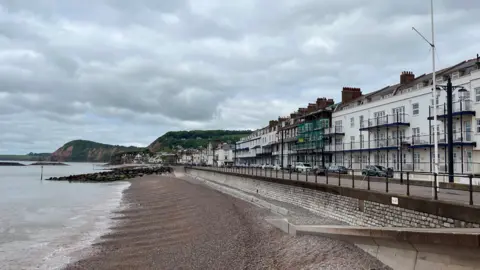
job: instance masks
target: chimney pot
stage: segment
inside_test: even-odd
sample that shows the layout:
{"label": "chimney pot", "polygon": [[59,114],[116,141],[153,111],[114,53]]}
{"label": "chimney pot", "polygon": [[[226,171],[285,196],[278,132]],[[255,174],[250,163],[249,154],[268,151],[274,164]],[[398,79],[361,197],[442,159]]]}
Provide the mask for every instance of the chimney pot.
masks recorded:
{"label": "chimney pot", "polygon": [[403,71],[400,76],[400,84],[405,84],[411,82],[415,80],[415,76],[413,72],[409,71]]}
{"label": "chimney pot", "polygon": [[[342,92],[342,103],[348,103],[353,100],[363,95],[360,88],[348,87],[343,87]],[[331,101],[333,105],[333,100],[331,100]]]}

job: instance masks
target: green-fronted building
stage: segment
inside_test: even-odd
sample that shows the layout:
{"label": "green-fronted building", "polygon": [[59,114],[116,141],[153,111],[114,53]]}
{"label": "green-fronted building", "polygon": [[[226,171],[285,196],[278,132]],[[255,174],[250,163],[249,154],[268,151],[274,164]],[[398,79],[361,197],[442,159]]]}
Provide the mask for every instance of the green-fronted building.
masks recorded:
{"label": "green-fronted building", "polygon": [[295,145],[295,149],[297,153],[297,162],[305,162],[314,165],[324,165],[322,161],[327,158],[323,152],[324,146],[328,143],[327,138],[324,134],[324,130],[330,127],[330,121],[331,111],[327,110],[322,110],[317,112],[305,115],[298,126],[297,140]]}

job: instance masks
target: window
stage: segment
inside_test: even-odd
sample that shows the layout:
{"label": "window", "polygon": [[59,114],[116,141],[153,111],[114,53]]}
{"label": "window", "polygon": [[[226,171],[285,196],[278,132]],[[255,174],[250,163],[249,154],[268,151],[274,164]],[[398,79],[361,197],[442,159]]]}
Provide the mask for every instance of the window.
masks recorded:
{"label": "window", "polygon": [[475,91],[475,100],[476,102],[480,102],[480,87],[478,87],[474,89]]}
{"label": "window", "polygon": [[374,112],[375,124],[376,125],[380,125],[385,124],[387,123],[386,118],[385,111],[380,111],[378,112]]}
{"label": "window", "polygon": [[403,106],[395,108],[393,108],[392,111],[394,122],[404,122],[405,120],[405,107]]}
{"label": "window", "polygon": [[477,130],[476,128],[478,134],[479,132],[480,134],[480,119],[476,119],[476,124]]}
{"label": "window", "polygon": [[412,137],[414,138],[414,142],[418,143],[420,140],[420,128],[416,127],[418,128],[412,128]]}
{"label": "window", "polygon": [[412,104],[412,115],[416,116],[419,115],[419,103],[416,103]]}
{"label": "window", "polygon": [[414,154],[414,163],[420,163],[420,153],[416,152]]}
{"label": "window", "polygon": [[460,92],[459,95],[459,100],[462,101],[466,100],[470,100],[470,95],[469,91],[464,91],[466,92]]}
{"label": "window", "polygon": [[361,128],[365,127],[364,126],[363,119],[364,121],[364,116],[362,115],[363,116],[359,116],[360,129]]}
{"label": "window", "polygon": [[353,127],[354,127],[354,117],[351,117],[350,120],[350,126]]}
{"label": "window", "polygon": [[363,148],[364,146],[364,135],[360,135],[360,147]]}

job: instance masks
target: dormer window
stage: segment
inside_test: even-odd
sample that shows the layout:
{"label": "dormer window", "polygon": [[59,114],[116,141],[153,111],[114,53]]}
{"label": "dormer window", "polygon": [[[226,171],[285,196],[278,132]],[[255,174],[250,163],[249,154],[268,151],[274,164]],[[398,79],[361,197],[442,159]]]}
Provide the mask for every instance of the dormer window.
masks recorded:
{"label": "dormer window", "polygon": [[443,76],[439,76],[441,77],[436,78],[436,83],[438,84],[443,82],[444,80]]}
{"label": "dormer window", "polygon": [[453,73],[452,72],[451,79],[453,80],[458,79],[460,77],[460,73],[458,71]]}

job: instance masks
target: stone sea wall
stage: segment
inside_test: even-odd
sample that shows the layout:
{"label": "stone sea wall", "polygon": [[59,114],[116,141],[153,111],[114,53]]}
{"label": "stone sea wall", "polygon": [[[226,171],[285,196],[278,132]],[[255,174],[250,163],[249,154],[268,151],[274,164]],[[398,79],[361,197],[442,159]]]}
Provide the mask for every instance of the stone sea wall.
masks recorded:
{"label": "stone sea wall", "polygon": [[362,226],[397,227],[436,228],[469,227],[479,228],[479,224],[421,212],[403,208],[392,205],[381,204],[376,202],[343,196],[317,190],[257,180],[246,177],[233,176],[220,173],[189,169],[188,172],[192,176],[204,178],[217,183],[235,188],[250,193],[256,193],[264,197],[286,202],[308,209],[313,212],[345,222],[351,225]]}

